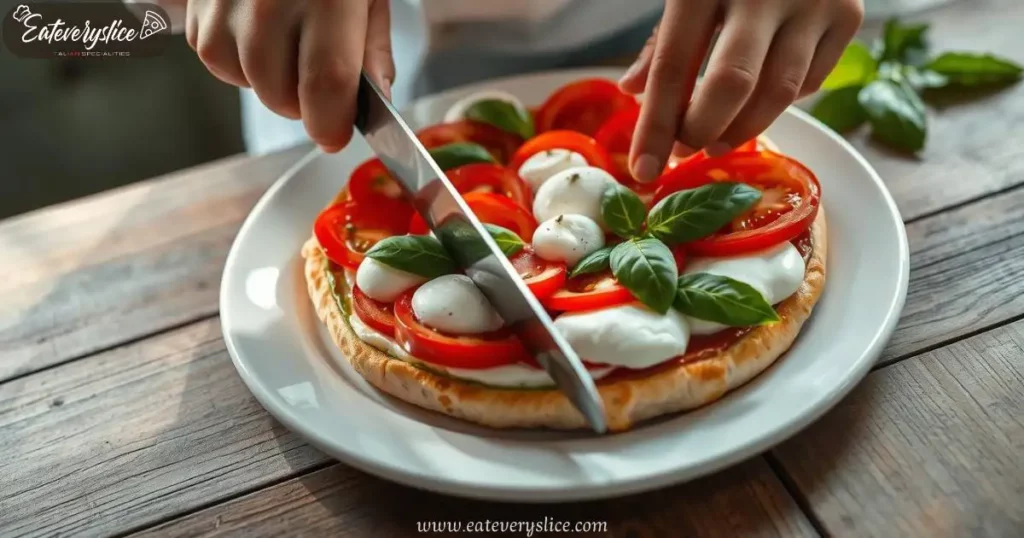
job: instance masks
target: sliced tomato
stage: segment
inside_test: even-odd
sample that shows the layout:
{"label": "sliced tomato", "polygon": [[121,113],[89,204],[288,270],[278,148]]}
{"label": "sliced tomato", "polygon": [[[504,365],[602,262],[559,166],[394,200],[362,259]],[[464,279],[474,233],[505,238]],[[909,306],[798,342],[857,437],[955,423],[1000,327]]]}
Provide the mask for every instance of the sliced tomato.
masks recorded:
{"label": "sliced tomato", "polygon": [[508,167],[513,170],[518,171],[526,160],[540,152],[557,149],[564,149],[578,153],[584,157],[589,165],[601,168],[614,174],[614,166],[606,150],[591,137],[574,131],[560,130],[543,133],[530,139],[517,150],[509,163]]}
{"label": "sliced tomato", "polygon": [[375,158],[362,163],[353,173],[348,184],[349,198],[354,201],[366,207],[372,207],[377,211],[390,217],[396,223],[406,223],[415,209],[403,197],[402,190],[399,184],[391,175],[380,159]]}
{"label": "sliced tomato", "polygon": [[484,163],[475,163],[458,167],[446,173],[448,178],[460,193],[467,194],[473,192],[487,192],[503,195],[515,202],[529,208],[532,204],[532,192],[528,185],[518,175],[515,171],[500,165]]}
{"label": "sliced tomato", "polygon": [[629,108],[621,111],[609,119],[598,131],[594,138],[608,152],[612,165],[612,173],[619,182],[638,193],[645,194],[653,193],[656,187],[656,182],[642,183],[635,180],[629,168],[629,155],[633,137],[639,115],[639,108]]}
{"label": "sliced tomato", "polygon": [[394,311],[396,323],[395,337],[399,344],[412,355],[425,361],[450,368],[477,369],[491,368],[521,362],[531,362],[532,358],[527,351],[518,337],[505,329],[481,335],[463,336],[445,334],[423,325],[416,317],[412,307],[413,291],[409,291],[398,298],[394,305]]}
{"label": "sliced tomato", "polygon": [[369,297],[357,286],[353,286],[352,292],[353,298],[353,310],[360,320],[371,327],[385,335],[390,336],[394,335],[396,326],[393,308],[393,304],[381,302],[375,300]]}
{"label": "sliced tomato", "polygon": [[618,283],[609,270],[604,272],[582,275],[568,279],[563,287],[545,299],[541,301],[546,308],[556,311],[571,311],[592,310],[636,301],[631,292],[625,287]]}
{"label": "sliced tomato", "polygon": [[556,130],[569,130],[592,136],[612,116],[624,109],[640,108],[634,97],[621,91],[617,84],[609,80],[596,78],[577,81],[566,85],[556,91],[545,101],[536,114],[535,127],[538,133]]}
{"label": "sliced tomato", "polygon": [[706,159],[692,165],[675,169],[662,177],[655,195],[655,203],[672,193],[718,181],[742,182],[762,190],[761,201],[713,235],[686,244],[686,249],[692,253],[713,256],[725,256],[761,250],[786,241],[791,241],[807,231],[817,214],[820,203],[820,185],[815,175],[803,165],[793,159],[771,151],[731,153],[721,157]]}
{"label": "sliced tomato", "polygon": [[[513,231],[525,242],[530,243],[538,224],[530,211],[523,206],[502,195],[485,192],[472,192],[464,194],[463,198],[480,221],[486,223],[497,225]],[[409,232],[413,234],[427,234],[429,229],[422,217],[417,212],[412,217],[409,227]]]}
{"label": "sliced tomato", "polygon": [[417,136],[426,149],[458,142],[470,142],[478,144],[486,148],[499,163],[503,164],[507,163],[519,146],[523,143],[523,139],[519,136],[489,124],[472,120],[463,120],[456,122],[439,124],[428,127],[418,132]]}
{"label": "sliced tomato", "polygon": [[[665,173],[681,166],[686,166],[706,160],[710,158],[705,151],[700,151],[689,156],[682,158],[671,157],[666,168]],[[758,150],[758,144],[756,138],[746,142],[735,148],[730,153],[752,152]]]}
{"label": "sliced tomato", "polygon": [[389,236],[406,234],[408,230],[408,220],[402,225],[394,221],[393,216],[381,213],[353,201],[341,201],[330,206],[319,215],[314,224],[314,234],[329,260],[351,269],[357,269],[364,257],[365,252],[379,241]]}
{"label": "sliced tomato", "polygon": [[527,246],[511,257],[510,261],[535,297],[541,300],[551,295],[560,289],[565,284],[567,272],[565,264],[549,262],[537,256],[531,248]]}

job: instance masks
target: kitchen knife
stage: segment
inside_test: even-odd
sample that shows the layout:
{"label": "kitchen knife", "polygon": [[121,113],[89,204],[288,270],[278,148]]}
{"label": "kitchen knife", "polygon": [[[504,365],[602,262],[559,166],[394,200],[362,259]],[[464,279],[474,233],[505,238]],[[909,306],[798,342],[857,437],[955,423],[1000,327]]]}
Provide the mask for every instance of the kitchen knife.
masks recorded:
{"label": "kitchen knife", "polygon": [[550,317],[529,290],[509,261],[404,120],[364,72],[360,78],[355,125],[385,166],[398,181],[405,195],[456,262],[484,294],[505,322],[518,334],[524,345],[596,432],[604,433],[607,429],[603,404],[592,377],[566,341],[554,327]]}

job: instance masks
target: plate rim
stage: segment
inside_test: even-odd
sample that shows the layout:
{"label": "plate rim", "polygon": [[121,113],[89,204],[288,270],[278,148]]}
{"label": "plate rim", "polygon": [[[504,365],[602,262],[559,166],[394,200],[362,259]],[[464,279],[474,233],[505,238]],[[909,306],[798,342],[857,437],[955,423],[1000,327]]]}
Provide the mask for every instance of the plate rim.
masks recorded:
{"label": "plate rim", "polygon": [[[670,472],[634,476],[605,483],[591,483],[573,486],[561,485],[549,487],[526,486],[518,487],[496,486],[487,482],[467,483],[452,480],[440,481],[431,473],[414,473],[380,464],[356,452],[336,446],[291,411],[287,406],[279,405],[249,368],[228,331],[231,315],[225,305],[229,302],[227,281],[239,255],[241,241],[265,207],[284,186],[316,159],[326,154],[314,147],[283,172],[263,194],[249,212],[232,241],[221,275],[218,305],[223,340],[234,367],[248,389],[265,410],[302,439],[337,461],[382,478],[411,487],[443,494],[502,502],[546,503],[610,498],[657,489],[694,480],[722,470],[770,450],[803,430],[833,408],[865,378],[895,331],[906,302],[909,282],[909,244],[904,223],[895,200],[879,174],[866,158],[848,141],[828,128],[814,117],[794,105],[787,108],[783,114],[793,115],[836,143],[861,165],[878,187],[896,225],[900,272],[897,293],[887,304],[886,318],[849,375],[814,406],[802,413],[794,414],[769,434],[741,443],[712,462],[699,466],[679,467]],[[597,67],[548,70],[490,79],[452,88],[414,100],[402,108],[403,115],[430,102],[479,88],[495,86],[507,81],[572,75],[600,76],[617,73],[622,70]]]}

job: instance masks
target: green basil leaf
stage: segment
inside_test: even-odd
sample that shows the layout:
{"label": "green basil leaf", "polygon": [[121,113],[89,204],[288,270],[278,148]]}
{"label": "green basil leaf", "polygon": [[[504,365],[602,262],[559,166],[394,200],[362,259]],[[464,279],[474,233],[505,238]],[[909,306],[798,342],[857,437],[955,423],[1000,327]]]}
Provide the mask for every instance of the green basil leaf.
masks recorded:
{"label": "green basil leaf", "polygon": [[438,240],[426,235],[405,235],[388,237],[380,241],[367,251],[365,255],[391,267],[427,278],[433,278],[452,273],[457,269],[455,263]]}
{"label": "green basil leaf", "polygon": [[866,121],[867,115],[857,99],[862,86],[848,86],[827,93],[815,103],[811,111],[812,115],[835,131],[841,133],[855,129]]}
{"label": "green basil leaf", "polygon": [[482,146],[472,143],[458,142],[432,148],[428,150],[432,157],[443,171],[453,169],[467,164],[480,163],[495,163],[497,162],[488,150]]}
{"label": "green basil leaf", "polygon": [[865,111],[872,128],[873,137],[889,146],[903,151],[916,152],[924,147],[927,132],[925,108],[920,98],[907,83],[901,83],[891,80],[876,80],[861,90],[857,99]]}
{"label": "green basil leaf", "polygon": [[647,219],[648,229],[652,235],[668,244],[675,244],[694,240],[710,235],[758,202],[762,193],[756,188],[741,183],[725,182],[714,182],[697,188],[676,192],[663,199],[653,207]]}
{"label": "green basil leaf", "polygon": [[929,24],[901,24],[897,19],[893,18],[886,21],[883,32],[883,47],[881,53],[880,61],[893,61],[909,65],[922,65],[927,59],[928,42],[927,35]]}
{"label": "green basil leaf", "polygon": [[611,183],[604,191],[601,202],[601,217],[608,229],[620,236],[627,239],[636,235],[641,231],[646,214],[647,207],[637,194],[623,185],[616,183]]}
{"label": "green basil leaf", "polygon": [[728,277],[706,273],[692,273],[679,277],[677,284],[677,292],[673,305],[678,310],[688,316],[729,326],[749,326],[779,321],[778,315],[772,307],[758,291],[746,283]]}
{"label": "green basil leaf", "polygon": [[949,52],[941,55],[931,61],[926,67],[932,71],[946,77],[950,83],[965,86],[975,86],[994,85],[1017,81],[1021,78],[1024,70],[1021,66],[1007,59],[1001,58],[988,54],[980,54]]}
{"label": "green basil leaf", "polygon": [[525,245],[522,239],[514,232],[506,228],[484,222],[484,226],[490,234],[504,254],[508,257],[510,257],[519,252]]}
{"label": "green basil leaf", "polygon": [[610,257],[613,247],[604,247],[587,255],[578,262],[573,268],[569,275],[570,278],[584,274],[597,273],[605,270],[610,267]]}
{"label": "green basil leaf", "polygon": [[831,90],[854,86],[861,86],[868,83],[877,70],[877,62],[867,47],[861,42],[855,41],[847,46],[838,62],[820,87],[825,90]]}
{"label": "green basil leaf", "polygon": [[915,91],[919,91],[927,89],[936,89],[946,87],[950,82],[949,77],[927,68],[918,68],[911,66],[904,66],[902,73],[905,80]]}
{"label": "green basil leaf", "polygon": [[465,111],[465,116],[469,119],[488,123],[506,131],[519,135],[525,140],[534,137],[534,125],[531,117],[510,103],[495,99],[477,101]]}
{"label": "green basil leaf", "polygon": [[614,277],[641,302],[653,310],[661,314],[666,313],[673,303],[678,269],[673,255],[665,244],[655,239],[632,239],[616,245],[610,253],[609,262]]}

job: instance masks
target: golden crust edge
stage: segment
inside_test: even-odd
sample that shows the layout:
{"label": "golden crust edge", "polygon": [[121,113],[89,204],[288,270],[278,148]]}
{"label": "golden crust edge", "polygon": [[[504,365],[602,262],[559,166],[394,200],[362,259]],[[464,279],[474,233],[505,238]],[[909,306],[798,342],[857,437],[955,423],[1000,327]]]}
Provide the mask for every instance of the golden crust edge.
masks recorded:
{"label": "golden crust edge", "polygon": [[[379,390],[419,407],[492,428],[541,428],[567,430],[588,428],[586,421],[562,394],[554,390],[528,390],[492,388],[439,375],[392,357],[361,341],[353,332],[333,297],[324,267],[326,259],[313,236],[302,247],[308,292],[319,318],[326,326],[332,339],[356,371]],[[827,226],[821,207],[810,231],[813,249],[801,288],[777,307],[781,321],[769,326],[757,327],[728,349],[712,358],[659,371],[649,376],[598,384],[598,389],[605,406],[610,431],[626,431],[640,422],[668,414],[691,410],[714,402],[759,375],[791,347],[820,297],[825,283],[827,251]]]}

